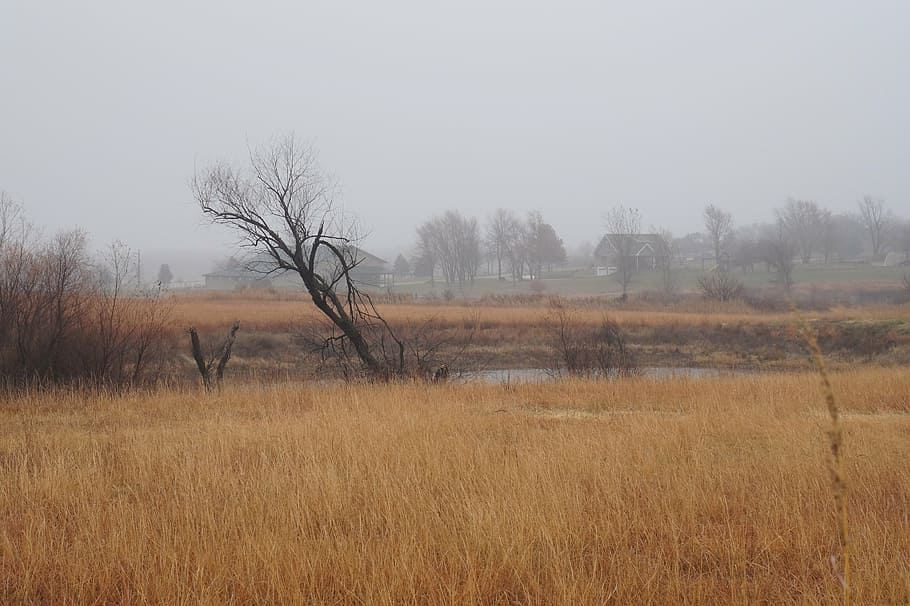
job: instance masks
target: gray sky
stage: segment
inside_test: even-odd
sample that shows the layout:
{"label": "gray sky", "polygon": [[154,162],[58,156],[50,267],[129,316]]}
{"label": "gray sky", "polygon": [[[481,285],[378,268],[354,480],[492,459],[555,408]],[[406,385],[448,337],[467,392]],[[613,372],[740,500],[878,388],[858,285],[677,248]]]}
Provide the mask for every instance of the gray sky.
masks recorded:
{"label": "gray sky", "polygon": [[100,244],[117,237],[141,249],[210,249],[226,239],[203,225],[186,186],[195,166],[217,158],[243,158],[246,146],[292,130],[315,145],[325,167],[341,180],[345,206],[373,229],[368,244],[381,252],[410,248],[415,224],[449,207],[483,218],[494,208],[539,209],[569,245],[600,236],[603,211],[619,203],[640,207],[646,225],[668,226],[678,234],[701,229],[701,209],[711,202],[732,212],[737,225],[771,219],[771,209],[790,196],[812,199],[835,210],[852,210],[864,192],[882,196],[898,214],[909,215],[910,2],[734,2],[545,2],[531,1],[241,2],[221,0],[137,2],[1,0],[0,7],[0,186],[25,203],[32,220],[51,229],[80,225]]}

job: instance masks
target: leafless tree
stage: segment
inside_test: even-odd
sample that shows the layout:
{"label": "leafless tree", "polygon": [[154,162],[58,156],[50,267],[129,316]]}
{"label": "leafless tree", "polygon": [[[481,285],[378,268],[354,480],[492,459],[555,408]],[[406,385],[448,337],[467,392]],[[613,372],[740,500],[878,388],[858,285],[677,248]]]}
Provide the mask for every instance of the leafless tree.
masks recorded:
{"label": "leafless tree", "polygon": [[759,242],[759,247],[764,262],[778,274],[778,280],[788,291],[793,285],[794,258],[797,246],[789,239],[781,221],[778,221],[778,232],[776,237],[768,237]]}
{"label": "leafless tree", "polygon": [[706,299],[724,302],[736,300],[742,297],[744,290],[744,284],[728,272],[716,272],[708,275],[700,276],[697,281],[699,287],[703,295]]}
{"label": "leafless tree", "polygon": [[465,285],[469,282],[473,282],[480,264],[480,236],[476,219],[462,216],[460,212],[449,210],[441,216],[429,220],[417,228],[419,247],[439,263],[447,284]]}
{"label": "leafless tree", "polygon": [[713,205],[708,205],[705,209],[703,214],[705,226],[708,236],[713,246],[716,261],[721,268],[721,255],[726,249],[729,243],[733,233],[733,222],[731,214]]}
{"label": "leafless tree", "polygon": [[655,251],[658,261],[658,269],[661,273],[661,289],[665,295],[670,295],[674,293],[677,287],[672,270],[672,260],[675,254],[674,239],[672,234],[669,230],[661,228],[651,228],[656,235],[655,244]]}
{"label": "leafless tree", "polygon": [[623,300],[627,299],[627,292],[635,270],[634,257],[638,243],[635,237],[639,234],[641,226],[640,210],[619,205],[607,212],[605,216],[605,225],[610,243],[613,248],[617,265],[617,274],[621,282]]}
{"label": "leafless tree", "polygon": [[[314,304],[331,323],[334,332],[325,338],[325,347],[352,348],[365,369],[373,378],[387,378],[404,371],[404,346],[378,312],[367,293],[358,286],[353,271],[363,261],[356,247],[356,226],[335,207],[336,188],[331,178],[320,168],[314,151],[288,135],[270,145],[249,151],[249,168],[243,170],[221,162],[195,175],[191,187],[203,213],[214,223],[229,226],[239,235],[243,244],[265,254],[269,265],[259,268],[265,272],[291,272],[299,277]],[[393,365],[377,355],[379,342],[392,341],[399,353]]]}
{"label": "leafless tree", "polygon": [[889,220],[889,214],[884,205],[884,200],[867,195],[858,203],[861,221],[869,234],[871,242],[873,256],[877,256],[882,251]]}
{"label": "leafless tree", "polygon": [[485,242],[491,257],[497,261],[497,275],[501,280],[502,276],[503,261],[508,261],[512,256],[514,250],[519,244],[521,233],[520,219],[510,210],[499,208],[488,219]]}
{"label": "leafless tree", "polygon": [[910,220],[908,220],[903,222],[897,232],[897,248],[903,253],[905,262],[910,260]]}
{"label": "leafless tree", "polygon": [[133,291],[127,286],[134,281],[133,254],[129,247],[118,241],[114,241],[94,266],[95,285],[86,285],[92,288],[91,318],[84,330],[85,338],[91,342],[83,357],[88,372],[99,382],[103,380],[112,385],[134,385],[140,383],[144,374],[161,361],[167,325],[170,319],[171,305],[163,296],[161,287],[145,291]]}
{"label": "leafless tree", "polygon": [[837,231],[837,223],[831,211],[827,209],[822,209],[820,217],[819,238],[819,242],[823,256],[824,262],[826,265],[830,262],[831,256],[836,249]]}
{"label": "leafless tree", "polygon": [[566,252],[563,243],[552,226],[544,221],[540,211],[531,211],[528,216],[525,232],[527,237],[527,253],[530,272],[533,278],[537,279],[541,277],[543,264],[558,264],[566,262]]}
{"label": "leafless tree", "polygon": [[777,210],[777,214],[792,241],[797,245],[802,263],[807,265],[811,260],[813,250],[822,239],[822,233],[824,212],[814,201],[798,200],[790,198],[782,209]]}

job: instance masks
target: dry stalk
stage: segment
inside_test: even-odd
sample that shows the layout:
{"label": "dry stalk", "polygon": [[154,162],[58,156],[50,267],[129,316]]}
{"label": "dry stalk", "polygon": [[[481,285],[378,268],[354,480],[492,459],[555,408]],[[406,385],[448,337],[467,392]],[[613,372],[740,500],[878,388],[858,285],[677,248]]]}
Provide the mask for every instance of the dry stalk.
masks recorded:
{"label": "dry stalk", "polygon": [[851,602],[850,597],[850,555],[848,539],[848,521],[846,497],[846,485],[843,456],[843,430],[840,421],[840,414],[824,359],[816,337],[805,320],[801,326],[803,335],[809,348],[811,357],[822,382],[822,388],[831,423],[831,427],[827,433],[831,451],[829,466],[836,507],[838,511],[838,528],[839,542],[843,560],[842,571],[838,571],[835,561],[835,568],[843,589],[843,603],[848,606]]}

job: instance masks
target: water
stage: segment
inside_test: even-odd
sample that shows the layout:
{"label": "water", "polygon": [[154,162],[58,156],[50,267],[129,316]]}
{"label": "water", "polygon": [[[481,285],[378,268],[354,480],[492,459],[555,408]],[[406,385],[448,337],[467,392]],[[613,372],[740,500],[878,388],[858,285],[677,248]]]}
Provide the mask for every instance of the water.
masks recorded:
{"label": "water", "polygon": [[[540,368],[497,369],[461,372],[458,377],[453,377],[454,381],[469,383],[475,382],[498,383],[506,384],[512,383],[544,382],[566,375],[553,370]],[[726,376],[740,376],[748,373],[742,371],[692,367],[643,367],[638,369],[643,377],[661,379],[682,377],[693,378],[710,378]]]}

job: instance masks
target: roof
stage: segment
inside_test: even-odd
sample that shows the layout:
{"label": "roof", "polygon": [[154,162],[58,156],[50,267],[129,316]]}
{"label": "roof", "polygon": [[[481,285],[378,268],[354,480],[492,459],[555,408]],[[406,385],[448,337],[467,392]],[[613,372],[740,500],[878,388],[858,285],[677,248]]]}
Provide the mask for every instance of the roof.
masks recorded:
{"label": "roof", "polygon": [[613,255],[618,251],[613,244],[614,240],[630,237],[635,241],[636,245],[632,256],[661,256],[656,252],[660,247],[661,237],[657,234],[605,234],[595,250],[594,255],[598,257],[605,257]]}

